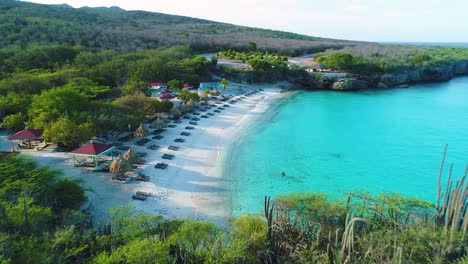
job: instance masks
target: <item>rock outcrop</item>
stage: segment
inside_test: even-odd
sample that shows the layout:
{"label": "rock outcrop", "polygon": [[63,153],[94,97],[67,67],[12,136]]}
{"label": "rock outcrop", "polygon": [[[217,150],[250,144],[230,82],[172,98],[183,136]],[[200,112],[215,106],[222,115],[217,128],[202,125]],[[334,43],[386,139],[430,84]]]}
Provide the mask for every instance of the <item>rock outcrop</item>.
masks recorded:
{"label": "rock outcrop", "polygon": [[369,88],[369,84],[367,81],[355,79],[356,78],[341,78],[343,79],[339,79],[332,84],[331,89],[336,90],[350,90],[365,89]]}
{"label": "rock outcrop", "polygon": [[394,87],[406,87],[410,84],[424,82],[447,81],[457,76],[468,75],[468,60],[463,60],[444,65],[421,67],[399,72],[381,74],[367,75],[354,75],[350,74],[345,78],[332,78],[323,76],[317,79],[315,83],[309,80],[310,85],[304,84],[311,89],[322,89],[345,90],[374,89],[384,89]]}

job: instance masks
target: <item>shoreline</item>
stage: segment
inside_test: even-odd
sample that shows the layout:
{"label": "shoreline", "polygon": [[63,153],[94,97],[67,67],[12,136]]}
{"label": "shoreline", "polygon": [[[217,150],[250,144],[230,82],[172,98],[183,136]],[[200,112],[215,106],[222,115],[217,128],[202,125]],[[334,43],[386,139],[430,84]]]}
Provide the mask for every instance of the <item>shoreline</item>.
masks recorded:
{"label": "shoreline", "polygon": [[[231,216],[232,206],[230,180],[223,176],[223,171],[225,152],[236,140],[244,129],[259,115],[263,113],[279,98],[284,97],[285,93],[279,93],[282,83],[267,85],[240,85],[234,84],[226,90],[226,94],[236,95],[258,89],[264,90],[239,102],[210,118],[200,120],[190,136],[185,137],[186,142],[179,144],[173,142],[189,123],[185,120],[175,128],[170,128],[162,134],[164,138],[147,144],[156,144],[163,147],[157,151],[147,150],[145,146],[130,145],[135,152],[147,152],[145,164],[139,167],[139,171],[151,177],[150,182],[139,182],[132,179],[126,183],[120,183],[112,182],[112,173],[101,173],[89,172],[80,168],[73,167],[71,157],[68,153],[57,152],[48,150],[40,151],[28,151],[21,155],[31,156],[40,165],[63,171],[63,177],[74,179],[82,179],[88,200],[83,208],[90,210],[93,222],[99,224],[105,222],[109,216],[109,210],[122,206],[132,206],[138,211],[161,215],[166,218],[187,218],[213,221],[218,224],[222,224]],[[149,192],[153,195],[145,201],[132,200],[131,196],[137,191]],[[0,135],[0,150],[10,150],[10,143],[7,139],[7,135]],[[166,170],[156,170],[153,165],[163,161],[170,165]],[[176,155],[174,160],[162,160],[161,156],[165,153]],[[170,145],[177,145],[182,148],[178,151],[171,151],[166,148]]]}

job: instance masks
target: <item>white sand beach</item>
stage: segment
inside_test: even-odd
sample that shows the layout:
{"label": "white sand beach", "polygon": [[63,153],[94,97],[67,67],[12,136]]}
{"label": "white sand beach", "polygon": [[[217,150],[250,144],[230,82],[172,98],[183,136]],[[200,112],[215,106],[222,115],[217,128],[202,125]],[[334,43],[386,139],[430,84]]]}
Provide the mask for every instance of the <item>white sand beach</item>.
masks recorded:
{"label": "white sand beach", "polygon": [[[279,92],[281,85],[254,85],[244,86],[233,84],[227,89],[226,94],[237,95],[258,89],[264,90],[249,96],[245,99],[206,119],[201,118],[194,130],[188,131],[192,134],[187,137],[180,136],[191,120],[181,119],[182,123],[173,128],[169,128],[162,134],[164,138],[160,140],[154,140],[144,146],[130,145],[137,152],[147,152],[145,159],[146,163],[138,169],[151,178],[149,182],[139,182],[133,179],[125,183],[113,182],[111,173],[97,173],[73,167],[71,155],[50,150],[24,152],[33,157],[42,165],[46,165],[64,172],[64,176],[83,180],[83,185],[87,188],[88,202],[85,207],[90,207],[94,222],[101,223],[107,219],[109,209],[115,208],[122,205],[130,205],[145,212],[159,214],[169,218],[188,218],[205,219],[222,224],[231,212],[230,205],[231,201],[229,181],[223,178],[220,172],[222,151],[230,144],[237,133],[257,115],[263,113],[271,103],[284,95]],[[146,201],[132,200],[132,194],[138,191],[148,192],[152,194]],[[0,138],[0,150],[10,150],[11,146],[6,134],[2,134]],[[165,161],[169,166],[164,170],[154,169],[154,164]],[[161,158],[164,153],[175,154],[175,159],[167,161]],[[147,150],[146,145],[156,144],[162,147],[157,150]],[[174,151],[166,149],[171,145],[179,146],[180,150]],[[185,143],[175,143],[174,138],[185,138]]]}

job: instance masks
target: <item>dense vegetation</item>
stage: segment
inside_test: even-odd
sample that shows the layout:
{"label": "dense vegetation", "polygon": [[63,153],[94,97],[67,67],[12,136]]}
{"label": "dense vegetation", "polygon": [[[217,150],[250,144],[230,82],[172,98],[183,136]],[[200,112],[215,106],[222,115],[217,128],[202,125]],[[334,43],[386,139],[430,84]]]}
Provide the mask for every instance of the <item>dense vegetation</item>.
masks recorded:
{"label": "dense vegetation", "polygon": [[317,54],[316,61],[324,64],[329,68],[339,70],[364,74],[394,72],[399,72],[420,67],[433,67],[444,66],[457,61],[468,61],[468,48],[458,47],[421,47],[397,45],[358,45],[360,46],[348,47],[341,50],[331,50]]}
{"label": "dense vegetation", "polygon": [[26,157],[11,155],[0,157],[0,233],[2,248],[0,263],[466,263],[468,252],[468,222],[466,184],[463,180],[445,191],[436,207],[436,215],[432,204],[392,194],[374,196],[367,194],[350,194],[346,200],[329,200],[325,194],[298,194],[276,198],[275,202],[265,198],[265,212],[257,215],[244,215],[228,221],[225,228],[212,223],[192,220],[165,220],[160,216],[140,213],[129,207],[122,207],[111,210],[108,222],[102,225],[93,226],[86,211],[77,211],[85,200],[84,191],[76,181],[59,178],[59,172],[39,167]]}
{"label": "dense vegetation", "polygon": [[264,50],[279,51],[290,54],[309,53],[323,51],[329,48],[341,48],[358,42],[318,38],[285,32],[244,27],[192,18],[139,11],[125,11],[116,7],[110,8],[85,8],[75,9],[65,5],[41,5],[11,0],[2,0],[0,4],[0,47],[13,46],[25,46],[33,44],[60,44],[70,46],[81,46],[94,50],[117,50],[126,52],[145,49],[152,49],[177,45],[186,45],[197,51],[209,51],[214,52],[225,49],[237,49],[250,50],[254,46]]}
{"label": "dense vegetation", "polygon": [[59,45],[43,46],[32,45],[24,48],[18,47],[5,48],[0,50],[3,57],[0,66],[3,70],[0,82],[0,116],[1,126],[15,131],[28,126],[37,129],[44,129],[44,138],[50,142],[57,143],[64,149],[70,149],[89,139],[94,135],[101,136],[113,131],[126,131],[128,123],[135,127],[149,116],[171,110],[173,103],[165,101],[161,102],[147,97],[149,89],[148,81],[154,80],[196,84],[202,79],[209,78],[213,66],[211,62],[202,57],[193,56],[191,50],[186,47],[178,47],[165,50],[150,50],[125,53],[107,50],[91,52],[79,48]]}

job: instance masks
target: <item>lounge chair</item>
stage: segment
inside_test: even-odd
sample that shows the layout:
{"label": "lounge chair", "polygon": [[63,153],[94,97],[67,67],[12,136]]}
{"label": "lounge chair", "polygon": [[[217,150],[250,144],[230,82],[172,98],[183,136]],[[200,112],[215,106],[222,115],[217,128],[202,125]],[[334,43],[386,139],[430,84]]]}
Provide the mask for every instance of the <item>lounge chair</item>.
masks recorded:
{"label": "lounge chair", "polygon": [[192,134],[189,132],[181,132],[180,135],[185,136],[189,136]]}
{"label": "lounge chair", "polygon": [[206,115],[202,115],[201,118],[205,118],[205,119],[209,117]]}
{"label": "lounge chair", "polygon": [[165,129],[158,129],[152,132],[150,133],[154,135],[159,135],[167,130]]}
{"label": "lounge chair", "polygon": [[143,181],[146,182],[150,180],[150,177],[146,175],[140,174],[138,174],[135,179],[139,181]]}
{"label": "lounge chair", "polygon": [[176,138],[174,141],[174,142],[181,143],[185,142],[185,139],[181,138]]}
{"label": "lounge chair", "polygon": [[194,121],[200,121],[200,119],[195,117],[190,120]]}
{"label": "lounge chair", "polygon": [[155,166],[156,169],[160,169],[165,170],[168,166],[168,164],[164,163],[157,163]]}
{"label": "lounge chair", "polygon": [[122,174],[118,174],[112,177],[112,179],[113,181],[124,182],[129,178],[126,175]]}
{"label": "lounge chair", "polygon": [[176,156],[169,154],[164,154],[162,157],[162,159],[166,159],[171,160]]}
{"label": "lounge chair", "polygon": [[194,121],[190,121],[189,124],[192,125],[198,125],[198,123]]}
{"label": "lounge chair", "polygon": [[139,195],[147,197],[151,196],[151,193],[147,192],[145,192],[137,191],[136,194]]}
{"label": "lounge chair", "polygon": [[188,130],[193,130],[196,129],[192,126],[186,126],[185,129]]}
{"label": "lounge chair", "polygon": [[128,150],[129,148],[129,146],[127,145],[120,145],[122,146],[118,146],[117,149],[120,150]]}
{"label": "lounge chair", "polygon": [[178,146],[174,146],[172,145],[167,148],[170,150],[175,150],[173,151],[179,150],[179,147]]}
{"label": "lounge chair", "polygon": [[167,126],[170,128],[175,128],[177,126],[173,124],[171,124]]}
{"label": "lounge chair", "polygon": [[214,116],[216,114],[212,113],[207,113],[208,116]]}
{"label": "lounge chair", "polygon": [[147,199],[147,197],[142,195],[134,194],[133,196],[132,194],[132,199],[136,200],[140,200],[143,201]]}
{"label": "lounge chair", "polygon": [[152,150],[156,150],[161,147],[157,145],[150,145],[152,146],[147,146],[147,149]]}
{"label": "lounge chair", "polygon": [[215,113],[221,113],[221,111],[219,110],[214,110]]}
{"label": "lounge chair", "polygon": [[225,108],[223,107],[218,107],[218,110],[225,110]]}
{"label": "lounge chair", "polygon": [[165,137],[160,135],[159,135],[155,135],[157,136],[152,137],[153,139],[160,140]]}
{"label": "lounge chair", "polygon": [[230,105],[226,104],[224,104],[223,107],[230,107]]}

